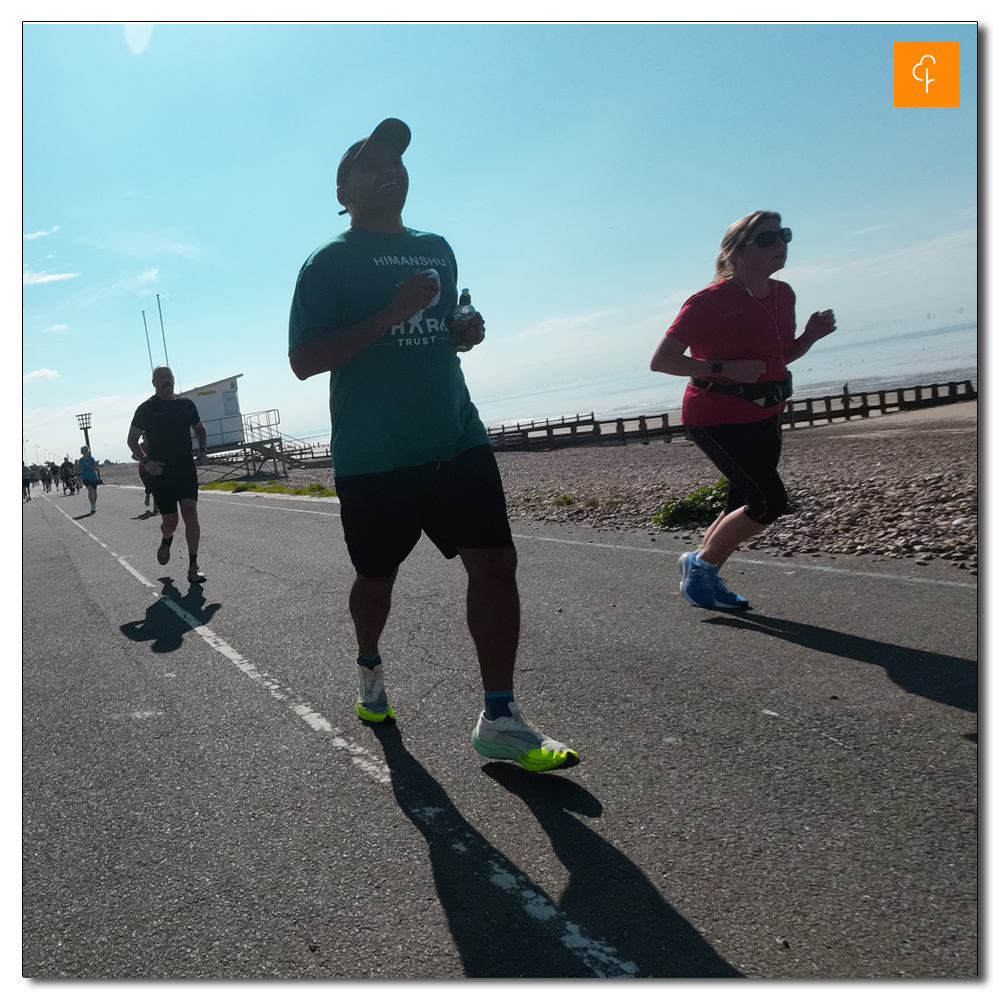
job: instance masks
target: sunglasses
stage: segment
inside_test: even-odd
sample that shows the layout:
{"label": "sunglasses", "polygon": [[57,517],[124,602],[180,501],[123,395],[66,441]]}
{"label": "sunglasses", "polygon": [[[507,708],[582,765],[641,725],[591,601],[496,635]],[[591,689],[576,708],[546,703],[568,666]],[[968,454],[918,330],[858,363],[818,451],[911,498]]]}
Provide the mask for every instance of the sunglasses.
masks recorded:
{"label": "sunglasses", "polygon": [[788,227],[777,230],[766,230],[761,232],[753,239],[741,245],[741,248],[748,246],[752,243],[761,248],[768,248],[775,244],[779,236],[785,244],[790,243],[792,238],[792,231]]}

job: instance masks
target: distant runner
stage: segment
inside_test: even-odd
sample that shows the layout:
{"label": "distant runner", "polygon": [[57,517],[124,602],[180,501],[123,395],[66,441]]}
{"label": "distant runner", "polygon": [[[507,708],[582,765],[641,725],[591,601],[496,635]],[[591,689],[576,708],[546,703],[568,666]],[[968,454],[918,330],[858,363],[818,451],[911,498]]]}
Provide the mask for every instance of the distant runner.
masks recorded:
{"label": "distant runner", "polygon": [[60,467],[60,476],[63,486],[63,494],[69,493],[71,495],[75,494],[76,490],[76,475],[73,462],[67,456]]}
{"label": "distant runner", "polygon": [[[202,464],[206,455],[207,433],[193,401],[174,395],[174,376],[168,367],[160,366],[154,369],[152,378],[155,394],[136,409],[128,435],[127,442],[133,459],[144,464],[146,470],[152,477],[152,492],[162,518],[161,527],[162,538],[156,554],[159,565],[166,565],[170,559],[173,536],[179,522],[178,507],[184,520],[189,557],[188,580],[192,584],[205,582],[206,578],[199,570],[197,559],[200,537],[200,528],[197,509],[198,489],[197,471],[191,447],[191,431],[195,432],[199,445],[197,463]],[[148,448],[148,458],[139,448],[140,439],[144,434]]]}
{"label": "distant runner", "polygon": [[[139,475],[144,487],[145,492],[144,501],[144,506],[148,508],[150,504],[150,500],[153,490],[153,478],[146,469],[145,464],[145,460],[148,455],[148,446],[143,439],[139,444],[139,448],[144,458],[139,462],[138,469]],[[151,514],[156,515],[160,513],[154,497]]]}
{"label": "distant runner", "polygon": [[97,489],[100,482],[99,465],[96,459],[91,455],[90,448],[86,446],[81,446],[81,457],[78,462],[81,480],[87,491],[88,498],[90,502],[92,514],[96,512]]}

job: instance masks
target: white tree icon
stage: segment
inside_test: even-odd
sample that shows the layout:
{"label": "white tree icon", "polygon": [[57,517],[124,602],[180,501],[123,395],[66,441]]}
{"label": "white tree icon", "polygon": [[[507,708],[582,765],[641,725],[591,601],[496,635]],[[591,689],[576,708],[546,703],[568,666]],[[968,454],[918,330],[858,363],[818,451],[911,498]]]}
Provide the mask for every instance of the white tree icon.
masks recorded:
{"label": "white tree icon", "polygon": [[[917,81],[925,83],[925,94],[929,93],[929,83],[936,80],[929,76],[930,70],[929,66],[924,65],[926,60],[936,64],[936,61],[932,55],[928,54],[921,57],[920,61],[912,67],[912,74]],[[918,70],[923,70],[923,76],[918,75]]]}

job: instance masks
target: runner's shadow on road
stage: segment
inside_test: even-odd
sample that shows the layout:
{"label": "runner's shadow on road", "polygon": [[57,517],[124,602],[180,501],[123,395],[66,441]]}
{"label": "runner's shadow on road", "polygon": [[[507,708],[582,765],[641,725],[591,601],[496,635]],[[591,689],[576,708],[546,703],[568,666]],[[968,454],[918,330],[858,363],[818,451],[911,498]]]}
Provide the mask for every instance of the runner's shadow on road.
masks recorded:
{"label": "runner's shadow on road", "polygon": [[978,713],[978,664],[973,660],[934,653],[811,625],[746,612],[738,618],[728,616],[705,620],[709,624],[760,632],[804,647],[883,668],[891,680],[907,692],[972,713]]}
{"label": "runner's shadow on road", "polygon": [[553,774],[532,774],[513,765],[493,761],[482,768],[485,774],[525,802],[551,841],[556,856],[569,873],[569,881],[559,906],[570,919],[583,925],[638,964],[640,976],[663,978],[738,978],[743,975],[729,965],[679,912],[670,905],[637,865],[575,815],[597,818],[603,813],[603,806],[590,792],[568,778]]}
{"label": "runner's shadow on road", "polygon": [[174,651],[182,645],[185,634],[195,627],[176,613],[164,599],[168,600],[194,618],[201,625],[207,624],[221,607],[219,603],[206,605],[203,587],[199,584],[192,584],[186,596],[181,594],[170,577],[164,577],[159,579],[163,585],[161,596],[147,608],[145,619],[120,625],[120,631],[129,639],[136,642],[150,643],[150,650],[156,653],[166,653]]}
{"label": "runner's shadow on road", "polygon": [[74,521],[77,521],[94,516],[94,512],[89,511],[83,514],[75,516],[71,519]]}
{"label": "runner's shadow on road", "polygon": [[[666,905],[647,881],[639,901],[635,894],[644,876],[624,856],[571,817],[558,805],[543,814],[555,832],[556,852],[565,865],[567,854],[576,870],[594,863],[594,856],[620,859],[602,866],[624,880],[624,886],[611,887],[595,879],[583,891],[597,893],[584,902],[572,885],[562,902],[555,901],[465,819],[436,780],[405,747],[396,725],[369,726],[383,747],[397,803],[427,841],[435,885],[468,978],[567,978],[681,976],[739,977],[677,913]],[[522,797],[531,807],[551,793],[560,802],[576,802],[585,810],[601,809],[595,798],[574,783],[552,775],[524,774],[535,790],[526,786]],[[653,923],[638,938],[619,933],[621,925],[633,930],[644,919]],[[505,787],[511,780],[518,795],[518,778],[499,777],[491,764],[483,770]],[[513,766],[497,765],[500,772],[515,772]],[[639,920],[631,919],[638,904]]]}

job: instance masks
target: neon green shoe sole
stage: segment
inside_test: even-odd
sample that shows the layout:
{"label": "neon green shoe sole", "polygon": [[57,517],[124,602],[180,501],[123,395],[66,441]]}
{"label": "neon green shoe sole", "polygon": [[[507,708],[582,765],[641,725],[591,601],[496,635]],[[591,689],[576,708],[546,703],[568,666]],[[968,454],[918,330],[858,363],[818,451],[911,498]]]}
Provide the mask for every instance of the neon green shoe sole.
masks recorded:
{"label": "neon green shoe sole", "polygon": [[360,720],[376,723],[385,721],[388,718],[395,721],[394,711],[390,705],[386,704],[386,711],[380,713],[371,711],[363,707],[360,701],[356,703],[356,709],[357,715]]}
{"label": "neon green shoe sole", "polygon": [[515,761],[527,770],[535,772],[572,767],[580,763],[580,757],[576,751],[569,749],[555,751],[542,748],[533,749],[525,753],[521,754],[507,746],[485,742],[473,736],[473,746],[477,753],[485,757]]}
{"label": "neon green shoe sole", "polygon": [[528,771],[537,772],[572,767],[580,763],[580,755],[569,747],[545,736],[524,720],[514,702],[510,702],[512,716],[488,720],[482,713],[471,735],[471,741],[476,752],[485,757],[515,761]]}

